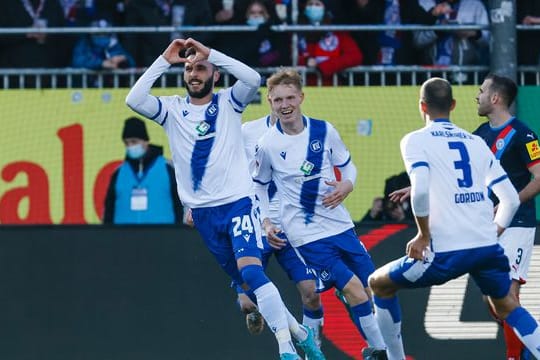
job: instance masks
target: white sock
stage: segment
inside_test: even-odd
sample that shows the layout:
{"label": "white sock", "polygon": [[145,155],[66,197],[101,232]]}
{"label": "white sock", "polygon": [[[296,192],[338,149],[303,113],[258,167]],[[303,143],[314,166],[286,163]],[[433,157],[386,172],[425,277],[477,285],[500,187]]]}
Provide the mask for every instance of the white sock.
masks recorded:
{"label": "white sock", "polygon": [[368,315],[359,317],[359,321],[362,329],[366,336],[370,346],[376,349],[386,349],[385,343],[382,336],[381,332],[373,314]]}
{"label": "white sock", "polygon": [[285,307],[282,301],[278,290],[273,283],[269,282],[254,290],[254,293],[257,299],[257,304],[260,312],[264,318],[272,332],[274,332],[279,345],[279,350],[280,354],[285,353],[297,353],[291,340],[291,334],[289,330],[288,317],[288,311]]}
{"label": "white sock", "polygon": [[289,312],[287,308],[285,308],[286,310],[287,317],[289,329],[292,335],[296,340],[301,342],[307,339],[307,331],[303,328],[300,325],[294,316]]}
{"label": "white sock", "polygon": [[375,306],[376,311],[375,313],[375,317],[385,342],[387,346],[387,354],[389,359],[405,359],[404,347],[403,346],[401,334],[401,321],[397,322],[394,322],[391,313],[386,309],[380,308]]}
{"label": "white sock", "polygon": [[312,329],[313,330],[313,334],[315,338],[315,341],[319,347],[320,349],[321,345],[321,337],[320,333],[323,325],[323,319],[325,318],[313,318],[309,317],[304,314],[302,324]]}

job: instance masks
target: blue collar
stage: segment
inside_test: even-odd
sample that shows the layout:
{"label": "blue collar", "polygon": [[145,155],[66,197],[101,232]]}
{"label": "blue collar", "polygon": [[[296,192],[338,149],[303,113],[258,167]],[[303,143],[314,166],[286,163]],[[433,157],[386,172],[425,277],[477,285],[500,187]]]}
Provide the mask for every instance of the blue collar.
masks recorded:
{"label": "blue collar", "polygon": [[[280,119],[278,118],[275,125],[278,130],[282,133],[284,133],[282,127],[280,123]],[[304,128],[306,128],[308,123],[307,122],[307,117],[303,115],[302,114],[303,125],[304,123]]]}

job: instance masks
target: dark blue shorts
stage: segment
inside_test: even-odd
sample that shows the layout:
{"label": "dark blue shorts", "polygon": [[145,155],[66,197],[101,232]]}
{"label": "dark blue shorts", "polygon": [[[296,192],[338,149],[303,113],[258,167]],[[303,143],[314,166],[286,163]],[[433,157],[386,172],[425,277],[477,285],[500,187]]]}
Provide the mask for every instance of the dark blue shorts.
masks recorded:
{"label": "dark blue shorts", "polygon": [[[276,259],[291,281],[292,280],[296,284],[305,280],[316,280],[314,273],[303,261],[288,241],[284,248],[278,250],[270,246],[265,236],[262,237],[264,247],[262,254],[262,263],[265,270],[271,257],[275,255]],[[244,293],[243,289],[234,281],[231,286],[235,287],[236,291],[239,293]],[[282,238],[286,239],[286,236],[283,234]]]}
{"label": "dark blue shorts", "polygon": [[318,290],[320,292],[327,290],[333,286],[340,290],[349,282],[353,275],[356,275],[361,281],[365,287],[369,286],[367,280],[369,276],[374,270],[374,266],[370,256],[352,228],[343,233],[325,238],[320,239],[301,246],[297,249],[309,267],[314,270],[319,281]]}
{"label": "dark blue shorts", "polygon": [[256,209],[253,204],[252,199],[246,197],[232,203],[214,207],[197,208],[192,209],[192,213],[194,224],[201,235],[206,245],[226,273],[236,282],[240,284],[244,282],[237,268],[237,259],[247,256],[261,258],[261,252],[263,247],[261,235],[261,226],[259,218],[255,214]]}
{"label": "dark blue shorts", "polygon": [[511,282],[509,262],[501,246],[497,244],[491,246],[446,252],[430,253],[424,261],[412,259],[406,256],[396,260],[390,264],[389,276],[396,283],[405,288],[420,288],[443,284],[462,275],[469,273],[479,287],[483,294],[497,299],[505,297],[508,293]]}

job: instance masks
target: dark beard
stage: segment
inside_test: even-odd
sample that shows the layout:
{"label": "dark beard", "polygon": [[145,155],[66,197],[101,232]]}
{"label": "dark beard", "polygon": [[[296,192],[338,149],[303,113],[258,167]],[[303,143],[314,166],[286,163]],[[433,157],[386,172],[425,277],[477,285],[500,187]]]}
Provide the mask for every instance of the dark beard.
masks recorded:
{"label": "dark beard", "polygon": [[203,98],[209,94],[213,89],[213,76],[212,76],[205,82],[203,88],[199,91],[194,91],[190,90],[189,85],[185,82],[185,87],[190,97],[199,99]]}

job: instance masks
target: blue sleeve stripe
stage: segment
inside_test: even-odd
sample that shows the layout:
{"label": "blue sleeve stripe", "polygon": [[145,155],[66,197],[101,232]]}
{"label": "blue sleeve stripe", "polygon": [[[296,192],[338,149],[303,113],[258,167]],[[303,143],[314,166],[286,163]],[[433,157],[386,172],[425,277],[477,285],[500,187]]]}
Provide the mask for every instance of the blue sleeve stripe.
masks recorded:
{"label": "blue sleeve stripe", "polygon": [[157,96],[156,98],[158,102],[158,110],[156,114],[149,119],[154,120],[160,115],[162,108],[162,104],[159,98]]}
{"label": "blue sleeve stripe", "polygon": [[351,160],[351,156],[349,156],[349,157],[346,161],[346,162],[340,165],[335,165],[340,168],[341,168],[346,166]]}
{"label": "blue sleeve stripe", "polygon": [[165,114],[164,118],[162,122],[159,124],[162,126],[164,125],[168,117],[168,110]]}
{"label": "blue sleeve stripe", "polygon": [[271,183],[271,181],[265,182],[260,181],[256,179],[253,179],[253,181],[259,184],[263,185],[267,185]]}
{"label": "blue sleeve stripe", "polygon": [[491,188],[496,184],[508,178],[508,177],[506,174],[492,181],[488,186],[488,188]]}
{"label": "blue sleeve stripe", "polygon": [[231,89],[230,94],[232,95],[230,96],[234,106],[233,105],[233,109],[235,106],[239,108],[243,111],[245,109],[246,105],[243,104],[236,99],[233,93],[233,89]]}
{"label": "blue sleeve stripe", "polygon": [[418,161],[420,162],[413,163],[411,166],[411,170],[418,167],[423,166],[428,167],[429,169],[429,164],[427,162],[423,161]]}

